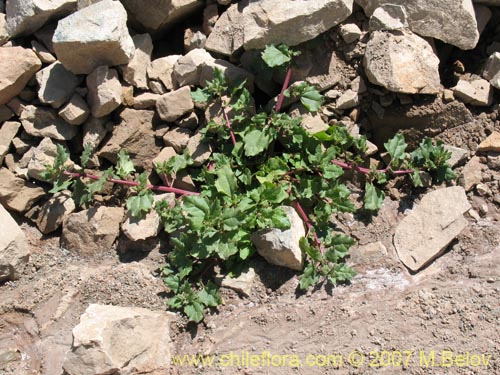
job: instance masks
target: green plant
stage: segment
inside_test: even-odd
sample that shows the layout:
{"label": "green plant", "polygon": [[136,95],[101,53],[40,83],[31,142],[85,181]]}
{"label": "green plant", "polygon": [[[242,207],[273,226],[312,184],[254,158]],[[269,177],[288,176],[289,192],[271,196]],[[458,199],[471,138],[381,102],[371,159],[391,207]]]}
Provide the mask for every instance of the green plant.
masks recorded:
{"label": "green plant", "polygon": [[[300,289],[306,289],[320,282],[340,283],[350,280],[355,272],[345,264],[349,249],[354,243],[354,239],[332,230],[331,215],[340,212],[356,212],[356,206],[345,183],[344,170],[349,169],[366,175],[364,211],[377,211],[384,200],[383,185],[392,175],[410,175],[415,186],[421,185],[420,171],[432,172],[436,182],[453,178],[453,173],[445,161],[450,157],[441,144],[435,145],[425,139],[413,153],[407,153],[404,138],[400,133],[386,143],[385,147],[391,159],[386,168],[379,170],[361,167],[366,149],[366,138],[352,136],[342,124],[336,124],[321,132],[312,135],[302,127],[300,119],[281,112],[284,98],[295,96],[308,111],[319,111],[324,97],[312,86],[304,82],[289,89],[293,58],[299,54],[284,46],[268,46],[261,55],[267,67],[286,70],[285,80],[274,109],[268,113],[263,111],[256,112],[252,98],[243,81],[231,88],[221,71],[216,69],[213,80],[192,93],[193,100],[221,109],[220,120],[212,119],[204,130],[206,141],[211,142],[214,151],[206,164],[200,168],[194,168],[189,154],[179,155],[158,166],[156,171],[168,185],[182,172],[188,169],[199,187],[199,193],[186,192],[168,186],[156,187],[147,184],[145,174],[140,175],[138,182],[123,180],[135,172],[134,166],[124,152],[119,155],[117,165],[98,177],[80,171],[68,172],[63,151],[53,166],[47,166],[47,178],[55,182],[54,190],[68,188],[71,183],[91,197],[107,181],[136,187],[137,193],[126,204],[135,216],[147,212],[152,206],[151,189],[171,191],[181,195],[174,203],[158,202],[155,208],[161,217],[166,232],[170,234],[172,248],[161,271],[161,277],[173,293],[167,305],[185,313],[191,321],[202,321],[204,308],[216,306],[222,302],[216,286],[211,280],[217,270],[223,274],[238,272],[255,252],[251,239],[252,234],[262,228],[288,229],[291,224],[281,205],[293,206],[307,227],[307,235],[299,243],[306,257],[306,266],[300,280]],[[91,178],[97,181],[86,185],[81,180]]]}

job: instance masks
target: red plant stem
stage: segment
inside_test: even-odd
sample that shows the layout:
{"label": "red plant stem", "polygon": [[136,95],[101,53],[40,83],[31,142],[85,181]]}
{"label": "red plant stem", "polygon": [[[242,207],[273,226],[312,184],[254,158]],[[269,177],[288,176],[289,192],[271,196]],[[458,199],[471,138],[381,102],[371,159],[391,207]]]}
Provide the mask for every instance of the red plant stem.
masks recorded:
{"label": "red plant stem", "polygon": [[284,96],[285,92],[289,85],[291,78],[292,69],[289,67],[286,74],[285,80],[282,87],[275,110],[278,114],[280,111],[284,100]]}
{"label": "red plant stem", "polygon": [[[332,163],[339,166],[343,168],[343,169],[356,170],[362,173],[367,174],[371,173],[373,171],[370,169],[366,168],[336,160],[332,160]],[[414,173],[414,170],[395,170],[397,171],[392,171],[393,174],[397,175],[401,175]],[[387,168],[376,170],[377,173],[385,173],[389,170],[388,166]]]}
{"label": "red plant stem", "polygon": [[[145,186],[147,189],[159,191],[169,192],[182,195],[199,195],[200,193],[175,188],[171,187],[154,185],[149,184]],[[99,181],[100,177],[94,175],[83,173],[74,173],[65,171],[64,174],[73,178],[87,178]],[[140,186],[140,182],[131,181],[109,178],[107,181],[123,185],[130,186]]]}
{"label": "red plant stem", "polygon": [[223,112],[227,128],[229,129],[230,135],[233,145],[236,145],[236,139],[233,131],[232,128],[226,108],[224,106],[223,111]]}
{"label": "red plant stem", "polygon": [[[307,215],[298,201],[296,201],[292,202],[292,204],[296,209],[299,215],[302,219],[306,225],[307,229],[307,235],[310,233],[313,228],[311,221]],[[314,240],[320,251],[322,253],[324,252],[324,248],[315,231],[313,234]]]}

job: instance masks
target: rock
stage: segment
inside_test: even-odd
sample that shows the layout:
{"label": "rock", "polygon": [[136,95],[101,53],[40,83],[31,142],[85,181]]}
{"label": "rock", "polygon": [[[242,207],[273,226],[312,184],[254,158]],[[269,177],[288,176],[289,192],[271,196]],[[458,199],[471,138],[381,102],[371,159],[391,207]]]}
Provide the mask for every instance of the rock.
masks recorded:
{"label": "rock", "polygon": [[408,18],[408,22],[410,30],[419,35],[425,37],[432,37],[466,50],[474,49],[479,39],[479,35],[474,8],[471,0],[456,1],[452,0],[433,1],[425,0],[415,0],[411,1],[403,0],[355,0],[364,10],[367,15],[371,16],[377,8],[388,4],[397,5],[404,7]]}
{"label": "rock", "polygon": [[415,208],[399,223],[394,236],[394,244],[400,260],[414,273],[427,265],[444,251],[448,244],[469,224],[463,215],[471,208],[464,191],[462,187],[455,186],[436,190],[425,195]]}
{"label": "rock", "polygon": [[178,1],[166,0],[159,0],[155,1],[154,5],[149,6],[145,6],[143,0],[121,0],[129,14],[136,27],[140,29],[156,35],[169,28],[175,23],[180,21],[188,17],[202,7],[205,2],[200,0],[182,0]]}
{"label": "rock", "polygon": [[71,193],[68,191],[63,191],[55,194],[44,204],[36,214],[36,218],[34,220],[39,230],[44,234],[50,233],[56,230],[61,226],[63,221],[69,214],[73,213],[76,207],[74,201],[71,197]]}
{"label": "rock", "polygon": [[99,156],[105,158],[113,163],[117,163],[117,155],[119,151],[123,149],[128,152],[135,166],[146,169],[151,169],[153,158],[157,156],[161,149],[155,142],[153,127],[153,123],[154,111],[142,110],[135,110],[127,108],[120,113],[121,123],[113,128],[112,136],[99,152]]}
{"label": "rock", "polygon": [[90,114],[90,110],[85,100],[78,94],[74,94],[71,98],[69,102],[60,110],[58,114],[62,118],[68,123],[72,125],[80,125],[84,123],[88,118]]}
{"label": "rock", "polygon": [[159,166],[162,163],[167,161],[173,157],[177,154],[173,148],[171,147],[164,147],[161,151],[153,160],[153,164],[155,168]]}
{"label": "rock", "polygon": [[59,21],[58,25],[53,37],[53,45],[58,59],[67,69],[76,74],[88,74],[98,67],[103,65],[110,66],[127,64],[133,56],[135,50],[134,43],[128,32],[127,25],[127,14],[123,6],[119,1],[103,0],[78,11]]}
{"label": "rock", "polygon": [[110,69],[106,66],[100,66],[93,71],[86,79],[87,87],[89,91],[87,97],[91,110],[93,116],[99,118],[107,115],[114,111],[121,103],[122,87],[118,76],[118,72],[114,69]]}
{"label": "rock", "polygon": [[4,122],[10,119],[14,116],[14,114],[10,108],[8,106],[0,104],[0,122]]}
{"label": "rock", "polygon": [[221,286],[227,288],[232,289],[248,297],[251,295],[251,291],[253,286],[256,274],[254,268],[249,267],[249,269],[241,273],[238,277],[234,278],[227,276],[221,281]]}
{"label": "rock", "polygon": [[32,50],[21,47],[6,47],[0,48],[0,104],[6,104],[23,90],[28,82],[42,66],[41,62],[37,56]]}
{"label": "rock", "polygon": [[354,108],[360,104],[360,99],[357,92],[356,92],[352,90],[346,90],[337,100],[336,105],[336,109],[342,110]]}
{"label": "rock", "polygon": [[[500,132],[496,131],[494,131],[484,140],[482,141],[478,147],[478,152],[495,152],[500,153]],[[0,133],[1,135],[1,130]]]}
{"label": "rock", "polygon": [[13,139],[14,139],[18,132],[21,124],[17,122],[12,122],[6,121],[1,125],[0,132],[0,167],[3,163],[4,157],[8,152]]}
{"label": "rock", "polygon": [[163,137],[163,141],[165,145],[171,147],[178,153],[182,153],[183,150],[187,145],[191,136],[191,130],[184,128],[175,128],[165,133]]}
{"label": "rock", "polygon": [[204,33],[208,36],[212,31],[219,17],[218,5],[214,3],[210,4],[207,4],[203,11],[203,21],[202,28]]}
{"label": "rock", "polygon": [[148,76],[150,80],[154,80],[161,81],[168,90],[172,90],[176,88],[176,84],[172,76],[173,75],[174,67],[177,61],[182,55],[170,55],[165,57],[164,57],[153,60],[147,71]]}
{"label": "rock", "polygon": [[[27,168],[28,169],[27,174],[30,178],[36,179],[40,181],[46,182],[47,181],[42,177],[42,173],[46,170],[46,165],[53,165],[54,162],[57,155],[57,145],[51,140],[53,139],[47,137],[43,139],[37,147],[32,149],[33,153],[29,161]],[[73,165],[73,163],[69,160],[67,160],[68,165]]]}
{"label": "rock", "polygon": [[76,0],[8,0],[6,8],[7,22],[10,35],[14,37],[31,34],[41,27],[50,20],[62,18],[76,10]]}
{"label": "rock", "polygon": [[387,249],[382,243],[377,241],[378,242],[370,243],[365,245],[359,246],[355,248],[350,251],[350,258],[354,264],[359,265],[371,265],[384,260],[387,256]]}
{"label": "rock", "polygon": [[198,126],[198,118],[194,113],[190,113],[189,115],[180,119],[175,122],[179,127],[186,128],[191,130],[195,130]]}
{"label": "rock", "polygon": [[205,87],[208,81],[210,81],[214,78],[215,74],[215,69],[220,69],[229,84],[229,85],[236,86],[245,80],[246,80],[246,88],[251,92],[253,92],[254,76],[250,73],[245,70],[234,65],[224,60],[217,59],[213,61],[209,61],[202,65],[199,82],[199,86]]}
{"label": "rock", "polygon": [[462,173],[462,180],[464,188],[467,192],[471,190],[478,184],[482,181],[482,172],[483,166],[481,162],[479,157],[473,156],[467,163],[464,167]]}
{"label": "rock", "polygon": [[359,40],[362,35],[362,31],[360,29],[356,24],[352,23],[349,23],[341,25],[339,31],[342,38],[347,44],[352,43],[358,40]]}
{"label": "rock", "polygon": [[193,49],[184,56],[180,57],[176,62],[173,69],[173,77],[179,86],[194,85],[200,85],[200,78],[203,66],[207,64],[211,64],[215,60],[208,52],[203,49]]}
{"label": "rock", "polygon": [[[161,218],[154,208],[142,218],[135,218],[128,211],[127,213],[121,227],[122,231],[128,239],[135,241],[144,240],[151,237],[155,237],[159,234],[160,230]],[[162,200],[166,200],[173,203],[175,200],[175,194],[171,193],[162,194],[154,196],[155,202]]]}
{"label": "rock", "polygon": [[182,116],[193,111],[194,107],[194,104],[191,97],[191,92],[190,87],[186,86],[174,91],[170,92],[161,96],[157,101],[156,106],[157,111],[161,119],[168,122],[171,122],[176,120]]}
{"label": "rock", "polygon": [[212,145],[208,142],[203,140],[203,136],[201,132],[196,132],[189,140],[186,147],[189,151],[190,155],[193,160],[193,166],[197,167],[203,165],[210,157],[212,153]]}
{"label": "rock", "polygon": [[194,49],[197,48],[204,48],[207,39],[205,35],[200,31],[195,31],[189,28],[188,27],[185,31],[184,36],[184,47],[185,51],[189,51]]}
{"label": "rock", "polygon": [[31,43],[32,49],[36,54],[42,63],[52,64],[53,63],[57,61],[55,57],[50,53],[47,48],[42,45],[42,44],[35,40],[32,40]]}
{"label": "rock", "polygon": [[10,37],[9,32],[7,28],[6,16],[2,13],[0,13],[0,46],[7,42],[8,41]]}
{"label": "rock", "polygon": [[487,6],[479,5],[474,6],[474,7],[477,25],[478,29],[478,33],[481,35],[492,16],[492,12]]}
{"label": "rock", "polygon": [[294,105],[289,113],[292,118],[302,117],[301,126],[306,129],[309,133],[314,134],[326,130],[330,127],[323,120],[320,114],[316,112],[317,113],[312,113],[307,110],[304,106],[300,105]]}
{"label": "rock", "polygon": [[61,246],[67,249],[82,255],[94,255],[105,251],[109,251],[119,234],[120,226],[124,213],[123,207],[108,207],[102,206],[97,208],[96,207],[68,215],[63,222],[63,228],[61,238]]}
{"label": "rock", "polygon": [[454,94],[457,98],[461,99],[464,103],[479,106],[490,106],[493,101],[493,91],[492,87],[489,82],[483,79],[475,79],[471,81],[460,79],[457,84],[454,88]]}
{"label": "rock", "polygon": [[427,41],[408,31],[392,32],[374,31],[367,45],[364,60],[365,71],[370,82],[384,87],[393,92],[413,94],[436,94],[440,91],[439,60],[434,53],[432,46]]}
{"label": "rock", "polygon": [[74,74],[69,71],[59,62],[54,62],[54,63],[41,70],[35,75],[40,88],[38,92],[38,96],[41,102],[45,104],[49,104],[54,108],[58,108],[68,101],[72,96],[79,83],[79,79]]}
{"label": "rock", "polygon": [[468,152],[467,150],[449,145],[444,145],[445,150],[451,153],[451,157],[447,162],[451,167],[455,167],[456,166],[462,162],[467,158]]}
{"label": "rock", "polygon": [[249,5],[249,0],[244,0],[236,4],[231,5],[217,20],[210,33],[205,44],[205,48],[210,51],[224,55],[229,56],[241,48],[242,48],[244,40],[244,23],[243,8]]}
{"label": "rock", "polygon": [[43,189],[23,179],[16,177],[12,172],[5,168],[0,168],[0,204],[7,208],[7,209],[22,213],[28,210],[41,198],[46,195]]}
{"label": "rock", "polygon": [[135,53],[130,61],[123,69],[123,77],[126,82],[140,89],[147,89],[148,87],[147,71],[151,61],[151,56],[153,49],[153,45],[151,37],[149,34],[139,34],[141,35],[136,35],[132,38],[135,46]]}
{"label": "rock", "polygon": [[91,116],[83,125],[83,140],[82,144],[85,145],[90,144],[94,153],[98,147],[107,134],[106,126],[106,118],[96,118]]}
{"label": "rock", "polygon": [[75,137],[78,131],[78,128],[70,125],[60,118],[54,110],[47,108],[37,107],[30,105],[26,106],[21,115],[20,119],[24,129],[29,135],[37,137],[49,137],[58,140],[69,140]]}
{"label": "rock", "polygon": [[251,235],[251,239],[257,249],[258,253],[266,259],[270,263],[300,271],[304,266],[304,261],[302,252],[299,246],[299,242],[300,238],[305,237],[305,231],[303,223],[296,211],[292,207],[286,206],[281,206],[283,210],[289,218],[291,225],[290,229],[286,230],[274,229],[263,229],[256,232]]}
{"label": "rock", "polygon": [[0,237],[0,282],[17,279],[18,278],[23,266],[28,262],[30,255],[30,249],[25,236],[21,229],[6,209],[0,203],[0,227],[2,231],[2,235]]}
{"label": "rock", "polygon": [[149,80],[151,81],[148,82],[148,87],[152,93],[160,95],[165,94],[167,91],[162,82]]}
{"label": "rock", "polygon": [[369,27],[370,31],[381,30],[400,30],[405,29],[409,27],[407,19],[407,14],[405,9],[403,6],[391,4],[384,4],[377,8],[376,8],[371,17],[370,16]]}
{"label": "rock", "polygon": [[134,97],[133,102],[134,100],[133,107],[135,109],[146,109],[151,108],[156,106],[157,99],[158,100],[161,96],[161,95],[145,92]]}
{"label": "rock", "polygon": [[170,324],[176,316],[172,313],[160,311],[152,311],[142,308],[91,304],[80,318],[80,322],[73,330],[73,343],[64,360],[63,369],[69,375],[112,374],[153,373],[170,367],[172,346],[170,335]]}
{"label": "rock", "polygon": [[494,52],[488,59],[484,68],[483,73],[483,77],[490,82],[491,85],[500,90],[500,52]]}
{"label": "rock", "polygon": [[122,104],[129,107],[133,106],[134,102],[134,87],[132,86],[122,86],[121,99]]}

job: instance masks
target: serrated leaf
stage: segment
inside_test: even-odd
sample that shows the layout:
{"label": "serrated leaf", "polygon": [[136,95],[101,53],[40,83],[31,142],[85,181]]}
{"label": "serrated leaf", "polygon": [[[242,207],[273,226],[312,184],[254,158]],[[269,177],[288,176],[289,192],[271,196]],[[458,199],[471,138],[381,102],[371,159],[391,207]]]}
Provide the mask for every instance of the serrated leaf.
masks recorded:
{"label": "serrated leaf", "polygon": [[405,159],[405,152],[407,145],[405,142],[404,136],[401,134],[396,134],[393,138],[384,143],[384,146],[389,154],[393,160],[398,162]]}
{"label": "serrated leaf", "polygon": [[271,218],[271,220],[273,227],[278,228],[276,229],[286,230],[290,228],[291,224],[289,219],[285,212],[281,208],[277,208],[272,211]]}
{"label": "serrated leaf", "polygon": [[249,132],[245,135],[243,139],[245,155],[249,157],[255,156],[261,153],[268,148],[269,144],[272,142],[272,138],[265,129],[260,130],[256,129]]}
{"label": "serrated leaf", "polygon": [[234,243],[227,241],[223,241],[225,242],[220,242],[218,243],[216,251],[220,258],[224,260],[226,260],[237,253],[238,253],[238,248]]}
{"label": "serrated leaf", "polygon": [[208,307],[216,307],[219,303],[220,305],[220,295],[216,285],[212,282],[208,282],[206,286],[199,292],[198,293],[198,300],[203,304]]}
{"label": "serrated leaf", "polygon": [[64,190],[68,190],[73,183],[74,181],[70,179],[63,181],[62,181],[59,179],[55,181],[52,189],[48,191],[50,192],[48,193],[54,194]]}
{"label": "serrated leaf", "polygon": [[122,149],[118,154],[118,159],[116,167],[116,175],[123,179],[135,172],[135,168],[132,161],[131,161],[130,157],[126,151]]}
{"label": "serrated leaf", "polygon": [[198,88],[196,91],[192,92],[191,93],[191,97],[194,102],[202,103],[206,103],[207,102],[211,99],[211,95],[204,89]]}
{"label": "serrated leaf", "polygon": [[141,194],[128,198],[126,204],[127,208],[133,217],[138,218],[142,217],[146,213],[147,213],[151,210],[154,200],[153,195],[150,191],[149,193]]}
{"label": "serrated leaf", "polygon": [[226,195],[230,197],[233,195],[237,188],[237,180],[232,169],[229,168],[229,166],[225,165],[217,171],[217,178],[215,184],[215,186],[218,192]]}
{"label": "serrated leaf", "polygon": [[380,209],[384,200],[385,196],[384,192],[376,187],[371,183],[365,183],[365,187],[364,208],[369,211],[376,211]]}
{"label": "serrated leaf", "polygon": [[80,158],[80,160],[82,168],[86,168],[91,157],[93,152],[93,147],[91,143],[86,143],[84,147],[84,149]]}
{"label": "serrated leaf", "polygon": [[303,91],[300,100],[304,107],[311,112],[318,112],[322,105],[324,101],[324,97],[320,94],[318,90],[312,86],[308,86],[306,90]]}
{"label": "serrated leaf", "polygon": [[203,320],[204,316],[203,305],[197,301],[193,301],[192,303],[184,307],[184,312],[190,321],[197,323],[201,322]]}
{"label": "serrated leaf", "polygon": [[292,57],[290,56],[274,46],[275,45],[268,45],[264,50],[261,55],[264,62],[271,68],[281,66],[290,62]]}
{"label": "serrated leaf", "polygon": [[317,284],[320,279],[313,264],[309,263],[305,268],[303,273],[300,279],[299,286],[301,290],[306,290],[310,287],[316,284]]}

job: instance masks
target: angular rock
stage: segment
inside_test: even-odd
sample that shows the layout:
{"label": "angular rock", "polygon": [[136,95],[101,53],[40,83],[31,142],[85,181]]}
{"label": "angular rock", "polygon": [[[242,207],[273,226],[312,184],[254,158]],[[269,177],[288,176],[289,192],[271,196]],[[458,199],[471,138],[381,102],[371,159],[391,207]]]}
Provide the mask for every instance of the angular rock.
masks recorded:
{"label": "angular rock", "polygon": [[191,130],[184,128],[175,128],[165,133],[163,137],[163,141],[166,146],[171,147],[178,153],[182,153],[183,149],[187,146],[191,136]]}
{"label": "angular rock", "polygon": [[210,4],[207,4],[203,11],[203,20],[202,29],[204,33],[208,36],[212,31],[219,17],[218,5],[214,3]]}
{"label": "angular rock", "polygon": [[151,108],[156,106],[156,104],[157,100],[162,96],[160,95],[147,92],[138,95],[134,97],[134,101],[133,106],[134,109],[146,109]]}
{"label": "angular rock", "polygon": [[9,32],[7,28],[6,16],[2,13],[0,13],[0,46],[7,42],[8,41],[10,37]]}
{"label": "angular rock", "polygon": [[493,101],[493,89],[487,80],[481,79],[477,79],[470,81],[460,79],[454,89],[454,94],[456,97],[461,99],[464,103],[479,106],[490,106]]}
{"label": "angular rock", "polygon": [[468,152],[467,150],[460,148],[448,145],[444,145],[445,150],[451,153],[451,157],[450,158],[447,162],[452,168],[456,166],[462,162],[467,158]]}
{"label": "angular rock", "polygon": [[106,126],[106,118],[99,118],[91,117],[83,124],[83,145],[90,144],[93,151],[96,151],[98,147],[107,134]]}
{"label": "angular rock", "polygon": [[485,67],[483,71],[483,77],[490,82],[491,85],[500,90],[500,52],[494,52],[488,59],[486,63]]}
{"label": "angular rock", "polygon": [[153,158],[157,156],[161,149],[155,142],[153,127],[153,123],[154,111],[142,110],[135,110],[127,108],[120,113],[121,123],[113,128],[113,134],[106,144],[100,150],[99,155],[109,160],[113,163],[117,163],[117,155],[119,151],[123,149],[127,151],[136,167],[147,169],[151,169]]}
{"label": "angular rock", "polygon": [[106,66],[99,66],[86,78],[87,87],[89,91],[87,97],[91,110],[93,116],[98,118],[106,116],[115,110],[122,103],[122,87],[118,76],[118,72],[114,69],[110,69]]}
{"label": "angular rock", "polygon": [[4,157],[8,152],[13,139],[14,139],[21,125],[20,123],[16,122],[5,122],[1,125],[0,132],[0,167],[3,163]]}
{"label": "angular rock", "polygon": [[484,140],[482,141],[478,147],[478,152],[495,152],[500,153],[500,132],[496,131],[494,131]]}
{"label": "angular rock", "polygon": [[215,75],[215,69],[219,69],[223,74],[229,84],[235,86],[246,80],[246,88],[251,92],[253,92],[254,76],[250,73],[245,70],[234,65],[224,60],[218,59],[212,61],[208,61],[203,65],[202,65],[199,82],[199,86],[205,87],[207,82],[212,80]]}
{"label": "angular rock", "polygon": [[149,34],[141,34],[133,36],[133,40],[135,48],[135,53],[130,61],[123,69],[123,77],[126,82],[140,89],[147,89],[148,85],[147,74],[148,68],[151,62],[151,54],[153,50],[153,45],[151,37]]}
{"label": "angular rock", "polygon": [[5,168],[0,168],[0,204],[11,210],[22,213],[28,210],[41,198],[46,195],[43,189],[23,179],[16,177],[12,172]]}
{"label": "angular rock", "polygon": [[190,138],[186,146],[189,151],[190,155],[193,160],[193,166],[200,166],[204,164],[208,160],[212,153],[212,148],[211,144],[203,140],[203,136],[201,132],[197,132]]}
{"label": "angular rock", "polygon": [[185,30],[184,37],[184,47],[185,51],[189,51],[194,49],[197,48],[204,48],[206,41],[206,36],[200,31],[194,31],[193,29],[189,28]]}
{"label": "angular rock", "polygon": [[309,112],[306,108],[301,105],[296,105],[290,112],[291,117],[295,118],[300,117],[302,118],[301,126],[306,129],[309,133],[314,134],[326,130],[330,127],[323,120],[319,113],[313,113]]}
{"label": "angular rock", "polygon": [[348,23],[340,26],[340,34],[343,40],[347,43],[352,43],[358,40],[359,40],[362,35],[362,31],[360,29],[356,24],[352,23]]}
{"label": "angular rock", "polygon": [[62,118],[68,123],[72,125],[80,125],[84,123],[88,118],[90,114],[90,109],[87,104],[85,100],[78,94],[74,94],[71,98],[69,102],[60,110],[58,114]]}
{"label": "angular rock", "polygon": [[428,264],[442,253],[448,245],[468,224],[463,215],[471,208],[464,191],[463,187],[448,187],[431,192],[425,195],[413,210],[399,223],[394,236],[394,244],[399,257],[406,267],[415,272]]}
{"label": "angular rock", "polygon": [[427,41],[408,31],[392,32],[374,31],[367,45],[364,60],[365,71],[370,82],[384,87],[393,92],[413,94],[436,94],[440,91],[439,60],[434,53],[432,46]]}
{"label": "angular rock", "polygon": [[426,0],[356,0],[357,3],[362,6],[367,15],[371,16],[378,7],[389,4],[403,6],[408,17],[409,29],[420,36],[436,38],[465,50],[473,49],[476,45],[479,39],[479,35],[475,12],[473,7],[472,0],[465,0],[461,1],[449,0],[432,1]]}
{"label": "angular rock", "polygon": [[249,0],[244,0],[236,4],[232,4],[217,20],[209,35],[205,44],[206,49],[213,52],[228,56],[232,55],[233,53],[243,47],[244,39],[244,20],[243,9],[249,4]]}
{"label": "angular rock", "polygon": [[294,208],[287,206],[281,206],[283,210],[289,218],[291,225],[290,229],[286,230],[274,229],[263,229],[256,232],[251,235],[251,239],[257,249],[258,253],[266,259],[269,263],[301,271],[304,266],[304,261],[302,252],[299,245],[299,239],[305,236],[304,224]]}
{"label": "angular rock", "polygon": [[[37,147],[32,149],[33,153],[29,160],[27,167],[27,175],[31,178],[36,179],[40,181],[46,182],[42,175],[46,168],[46,165],[53,165],[54,162],[57,155],[57,145],[51,140],[53,139],[47,137],[43,139]],[[73,165],[73,161],[68,160],[66,165]]]}
{"label": "angular rock", "polygon": [[190,113],[189,115],[180,119],[175,122],[179,127],[186,128],[191,130],[195,130],[198,126],[198,118],[194,113]]}
{"label": "angular rock", "polygon": [[24,129],[28,134],[37,137],[49,137],[58,140],[70,140],[77,134],[78,128],[70,125],[60,118],[54,110],[48,108],[36,107],[28,104],[24,109],[21,115],[20,119]]}
{"label": "angular rock", "polygon": [[33,50],[41,61],[43,63],[51,64],[57,61],[55,57],[50,53],[47,48],[37,41],[32,39],[31,44]]}
{"label": "angular rock", "polygon": [[477,184],[481,183],[482,179],[482,172],[483,166],[481,162],[479,157],[473,156],[467,163],[464,167],[462,172],[462,176],[463,184],[465,191],[469,191],[473,189]]}
{"label": "angular rock", "polygon": [[408,18],[406,10],[403,6],[391,4],[384,4],[377,8],[376,8],[371,17],[370,16],[369,27],[370,31],[381,30],[400,30],[405,29],[409,27],[407,19]]}
{"label": "angular rock", "polygon": [[176,62],[182,55],[170,55],[165,57],[164,57],[153,60],[147,71],[148,76],[150,80],[161,81],[168,90],[172,90],[176,88],[176,84],[175,84],[172,76]]}
{"label": "angular rock", "polygon": [[28,35],[41,28],[47,21],[62,18],[76,10],[76,6],[77,0],[8,0],[6,8],[7,21],[9,33],[13,36]]}
{"label": "angular rock", "polygon": [[198,0],[179,0],[175,1],[169,0],[157,0],[150,6],[145,6],[144,0],[121,0],[128,12],[135,25],[140,29],[156,34],[171,27],[174,23],[178,22],[194,13],[204,5],[204,1]]}
{"label": "angular rock", "polygon": [[32,50],[21,47],[0,48],[0,104],[6,104],[23,90],[28,82],[41,67],[41,62],[37,56]]}
{"label": "angular rock", "polygon": [[117,373],[121,374],[144,373],[150,373],[163,370],[170,367],[172,346],[170,335],[170,325],[175,316],[171,313],[160,311],[152,311],[141,308],[91,304],[80,318],[80,322],[73,330],[73,341],[72,348],[66,355],[63,366],[64,371],[69,375],[100,374],[108,374]]}
{"label": "angular rock", "polygon": [[382,243],[377,241],[378,242],[371,243],[361,246],[355,248],[350,251],[350,258],[355,264],[360,265],[374,264],[384,259],[387,255],[387,249]]}
{"label": "angular rock", "polygon": [[98,208],[93,208],[76,213],[72,213],[64,220],[61,238],[61,246],[67,249],[82,255],[93,255],[105,251],[109,251],[119,234],[120,226],[125,210],[121,207],[106,207],[102,206]]}
{"label": "angular rock", "polygon": [[75,210],[76,206],[74,201],[71,197],[71,193],[68,191],[63,191],[55,194],[44,204],[36,214],[35,222],[39,230],[44,234],[50,233],[56,230],[61,226],[64,219]]}
{"label": "angular rock", "polygon": [[54,63],[41,70],[36,74],[36,78],[39,85],[38,97],[42,103],[49,104],[54,108],[58,108],[68,101],[72,96],[79,83],[79,79],[74,74],[69,71],[59,62],[54,62]]}
{"label": "angular rock", "polygon": [[161,96],[157,101],[156,106],[157,111],[161,119],[165,121],[170,122],[174,121],[186,114],[193,111],[194,107],[194,103],[191,97],[191,91],[188,85],[175,91],[170,92]]}
{"label": "angular rock", "polygon": [[97,67],[105,65],[110,66],[127,64],[133,56],[135,50],[134,43],[127,30],[127,14],[123,6],[119,1],[103,0],[78,11],[60,21],[53,37],[53,45],[58,59],[67,69],[76,74],[89,74]]}
{"label": "angular rock", "polygon": [[346,90],[337,100],[336,105],[336,109],[342,110],[354,108],[360,104],[360,99],[358,93],[352,90]]}
{"label": "angular rock", "polygon": [[164,147],[161,151],[153,160],[153,164],[155,168],[161,164],[162,163],[167,161],[173,157],[177,154],[173,148],[171,147]]}
{"label": "angular rock", "polygon": [[17,279],[22,267],[28,262],[30,255],[30,249],[24,234],[16,222],[5,208],[0,203],[0,227],[2,231],[2,235],[0,237],[0,282]]}
{"label": "angular rock", "polygon": [[199,85],[201,73],[203,66],[211,63],[215,60],[208,52],[203,49],[193,49],[184,56],[180,57],[176,62],[173,69],[173,78],[180,86],[193,85]]}
{"label": "angular rock", "polygon": [[246,272],[242,272],[238,277],[234,278],[228,276],[223,279],[220,286],[227,288],[232,289],[248,297],[252,294],[251,293],[256,274],[254,268],[249,268]]}

